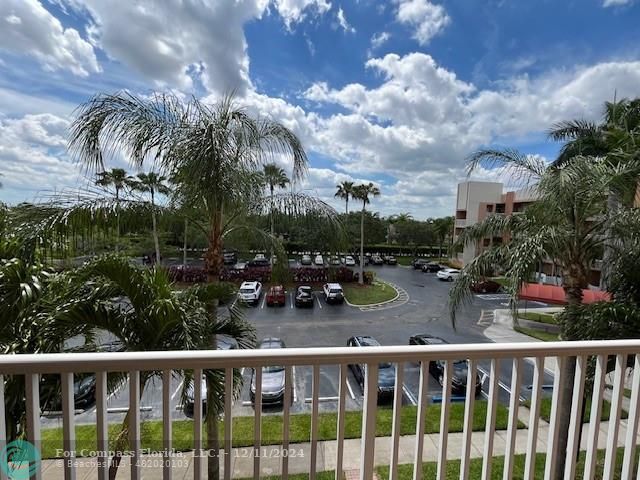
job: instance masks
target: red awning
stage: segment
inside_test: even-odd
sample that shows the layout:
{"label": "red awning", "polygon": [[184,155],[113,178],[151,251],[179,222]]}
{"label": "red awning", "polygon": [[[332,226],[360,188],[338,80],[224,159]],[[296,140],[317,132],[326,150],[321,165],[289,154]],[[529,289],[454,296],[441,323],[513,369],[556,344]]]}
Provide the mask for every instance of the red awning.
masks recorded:
{"label": "red awning", "polygon": [[[531,283],[525,283],[521,289],[519,298],[523,300],[528,300],[554,304],[566,304],[565,295],[563,288],[559,286]],[[583,291],[583,303],[588,304],[600,301],[611,301],[611,296],[608,292],[602,291],[597,291],[585,289]]]}

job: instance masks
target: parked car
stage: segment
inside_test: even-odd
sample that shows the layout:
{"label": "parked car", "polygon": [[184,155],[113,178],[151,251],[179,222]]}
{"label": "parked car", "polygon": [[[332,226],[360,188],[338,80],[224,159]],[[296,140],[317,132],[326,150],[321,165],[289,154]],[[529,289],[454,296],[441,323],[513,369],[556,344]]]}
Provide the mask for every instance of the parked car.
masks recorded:
{"label": "parked car", "polygon": [[232,252],[226,251],[228,252],[223,252],[223,261],[225,265],[232,265],[236,264],[238,259],[237,254],[236,252]]}
{"label": "parked car", "polygon": [[299,286],[296,291],[295,302],[294,302],[296,307],[314,307],[314,295],[311,286]]}
{"label": "parked car", "polygon": [[[281,404],[284,400],[285,378],[285,366],[267,366],[262,368],[261,394],[262,404]],[[285,344],[281,339],[275,338],[266,338],[260,342],[258,349],[280,349],[285,348]],[[256,371],[252,369],[250,392],[251,403],[255,403],[256,383]]]}
{"label": "parked car", "polygon": [[386,260],[386,263],[389,265],[397,265],[397,258],[396,260],[395,256],[388,256]]}
{"label": "parked car", "polygon": [[412,261],[412,265],[414,269],[418,270],[422,269],[423,265],[430,263],[427,259],[419,258],[417,258]]}
{"label": "parked car", "polygon": [[343,303],[344,299],[344,293],[342,288],[339,283],[327,283],[323,285],[323,290],[327,303]]}
{"label": "parked car", "polygon": [[303,254],[301,258],[301,262],[299,262],[303,265],[312,265],[312,259],[310,255],[306,254]]}
{"label": "parked car", "polygon": [[238,299],[242,302],[247,303],[258,304],[262,291],[262,283],[254,281],[252,282],[243,282],[238,293]]}
{"label": "parked car", "polygon": [[378,255],[375,255],[371,257],[371,263],[374,265],[383,265],[384,263],[384,262],[383,258]]}
{"label": "parked car", "polygon": [[[192,380],[187,386],[184,396],[183,409],[184,414],[189,417],[193,417],[194,414],[195,398],[194,384]],[[238,348],[238,343],[234,338],[224,335],[216,335],[217,350],[230,350]],[[202,381],[202,391],[203,415],[206,414],[207,390],[206,380],[203,376]]]}
{"label": "parked car", "polygon": [[271,265],[270,261],[262,254],[259,254],[255,255],[254,259],[249,262],[249,266],[252,267],[267,267]]}
{"label": "parked car", "polygon": [[[452,393],[464,393],[466,390],[468,375],[468,362],[465,358],[464,360],[455,360],[452,364],[453,368],[452,377]],[[409,337],[409,345],[445,345],[449,343],[445,339],[427,334],[418,334]],[[445,362],[438,360],[429,362],[429,371],[439,382],[442,386],[444,379],[444,370]],[[480,376],[476,373],[475,386],[475,392],[477,396],[480,392],[482,386]]]}
{"label": "parked car", "polygon": [[[392,396],[394,392],[396,370],[394,365],[388,362],[381,362],[378,367],[378,399]],[[376,339],[370,336],[352,336],[347,343],[347,347],[379,347],[380,345]],[[351,364],[349,366],[360,385],[364,388],[365,376],[365,364]]]}
{"label": "parked car", "polygon": [[421,266],[421,268],[423,272],[430,273],[436,273],[445,268],[434,262],[430,262],[425,264]]}
{"label": "parked car", "polygon": [[279,305],[284,306],[286,301],[285,290],[282,285],[274,285],[269,288],[267,293],[266,300],[266,305],[269,306]]}
{"label": "parked car", "polygon": [[483,280],[485,281],[474,282],[469,288],[475,293],[496,293],[500,291],[502,287],[499,283],[491,280]]}
{"label": "parked car", "polygon": [[319,254],[315,256],[314,263],[317,266],[324,266],[324,260],[322,256],[322,255]]}
{"label": "parked car", "polygon": [[353,256],[346,256],[345,259],[345,266],[355,266],[356,264],[356,262]]}
{"label": "parked car", "polygon": [[[62,403],[61,380],[59,375],[53,375],[45,374],[41,376],[39,389],[40,393],[40,405],[43,411],[62,411]],[[73,387],[74,395],[74,409],[83,410],[93,405],[96,401],[96,379],[95,374],[91,373],[74,375],[74,383]]]}
{"label": "parked car", "polygon": [[451,268],[448,268],[441,270],[436,273],[437,278],[444,281],[453,281],[459,277],[460,271],[456,269]]}
{"label": "parked car", "polygon": [[330,259],[330,265],[335,266],[340,266],[341,264],[340,258],[336,256],[331,256]]}

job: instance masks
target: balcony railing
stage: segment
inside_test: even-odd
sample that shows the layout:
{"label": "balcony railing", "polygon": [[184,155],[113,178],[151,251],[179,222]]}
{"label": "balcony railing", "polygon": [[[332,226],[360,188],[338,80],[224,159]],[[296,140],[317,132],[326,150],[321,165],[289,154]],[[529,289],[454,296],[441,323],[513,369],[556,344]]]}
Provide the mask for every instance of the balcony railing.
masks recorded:
{"label": "balcony railing", "polygon": [[[136,460],[141,458],[140,374],[147,371],[162,372],[163,464],[163,479],[170,480],[175,467],[172,463],[172,405],[170,382],[173,371],[193,371],[194,378],[201,378],[205,369],[221,369],[224,373],[224,451],[231,452],[234,435],[232,419],[232,381],[234,368],[256,368],[253,450],[258,453],[261,447],[262,403],[262,366],[281,365],[286,368],[284,398],[292,398],[292,368],[302,365],[312,367],[311,421],[309,435],[309,478],[315,478],[318,463],[320,366],[331,365],[339,366],[339,389],[337,399],[337,433],[335,455],[335,479],[342,479],[345,462],[344,454],[345,414],[348,365],[365,364],[359,474],[361,479],[372,480],[376,463],[376,412],[378,408],[378,369],[382,362],[397,364],[393,402],[393,422],[388,461],[391,479],[398,479],[401,410],[404,380],[404,364],[419,361],[419,379],[413,460],[415,466],[421,466],[425,449],[425,418],[429,407],[427,391],[430,362],[444,361],[440,424],[436,456],[438,478],[445,478],[449,446],[449,424],[453,367],[455,360],[468,359],[467,385],[474,385],[479,365],[489,363],[486,425],[483,433],[472,436],[475,388],[466,388],[461,450],[454,453],[461,459],[461,479],[468,479],[473,446],[482,451],[482,478],[491,478],[493,456],[505,455],[504,478],[511,478],[513,474],[521,390],[525,361],[533,366],[524,478],[532,480],[539,450],[540,410],[544,390],[545,358],[556,357],[546,452],[544,479],[552,479],[555,464],[566,454],[565,478],[575,478],[585,381],[589,359],[596,359],[589,426],[586,430],[585,478],[592,478],[596,467],[607,362],[615,357],[611,404],[604,459],[604,478],[612,478],[618,446],[624,446],[621,478],[630,479],[635,468],[640,394],[640,340],[620,341],[566,342],[514,344],[468,344],[421,347],[317,348],[270,350],[201,351],[22,355],[0,356],[0,381],[11,375],[24,375],[26,388],[26,438],[38,447],[42,441],[39,389],[41,373],[61,375],[65,479],[76,479],[76,444],[74,414],[74,373],[96,373],[97,476],[102,480],[108,479],[107,372],[127,372],[129,389],[130,471],[132,480],[141,478],[143,469]],[[499,373],[501,365],[511,366],[505,451],[494,451],[496,415],[499,398]],[[202,383],[195,380],[194,444],[193,475],[196,480],[202,478],[206,457],[201,456],[203,427],[202,412]],[[567,381],[574,384],[567,451],[558,450],[562,387]],[[626,428],[621,415],[628,357],[635,362]],[[290,405],[284,401],[282,416],[282,449],[289,450]],[[4,390],[0,388],[0,440],[6,442]],[[564,378],[563,365],[572,357],[576,358],[576,378]],[[231,455],[225,455],[222,464],[224,479],[232,478]],[[290,459],[284,454],[279,461],[282,478],[287,478]],[[254,455],[253,476],[258,479],[262,473],[260,455]],[[42,479],[42,467],[38,466],[35,478]],[[414,478],[421,478],[421,468],[416,468]]]}
{"label": "balcony railing", "polygon": [[467,219],[456,219],[455,222],[455,227],[459,228],[463,228],[467,226]]}

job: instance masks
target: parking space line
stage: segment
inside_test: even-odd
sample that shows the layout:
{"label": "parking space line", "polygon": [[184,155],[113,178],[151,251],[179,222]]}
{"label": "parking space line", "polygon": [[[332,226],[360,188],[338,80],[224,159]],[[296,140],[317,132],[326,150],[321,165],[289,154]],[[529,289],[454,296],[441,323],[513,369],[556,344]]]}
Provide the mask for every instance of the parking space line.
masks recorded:
{"label": "parking space line", "polygon": [[416,406],[418,402],[414,395],[410,392],[408,388],[403,383],[403,392],[407,397],[412,404],[412,405]]}
{"label": "parking space line", "polygon": [[355,401],[356,397],[355,396],[351,385],[348,378],[346,382],[350,397],[351,397],[351,399]]}
{"label": "parking space line", "polygon": [[266,296],[267,295],[263,296],[262,301],[260,308],[263,309],[265,306],[266,300]]}
{"label": "parking space line", "polygon": [[173,401],[180,390],[183,386],[184,382],[184,378],[182,378],[178,386],[175,391],[172,395],[171,397],[171,401]]}
{"label": "parking space line", "polygon": [[295,366],[293,367],[292,368],[292,384],[293,392],[294,396],[293,401],[295,403],[297,402],[297,398],[296,379],[296,370]]}
{"label": "parking space line", "polygon": [[[511,393],[510,387],[508,386],[499,379],[498,380],[498,385],[503,389],[510,395]],[[485,378],[489,378],[489,373],[481,367],[477,367],[477,370],[487,377]],[[523,403],[526,399],[520,395],[519,396],[519,401]]]}
{"label": "parking space line", "polygon": [[322,309],[323,307],[319,297],[316,295],[315,297],[317,301],[320,308]]}
{"label": "parking space line", "polygon": [[293,309],[294,307],[294,301],[293,294],[291,291],[289,295],[290,297],[290,308]]}
{"label": "parking space line", "polygon": [[[334,396],[331,397],[320,397],[318,398],[318,402],[329,402],[338,401],[340,397]],[[305,398],[305,403],[311,403],[313,399],[311,398]]]}

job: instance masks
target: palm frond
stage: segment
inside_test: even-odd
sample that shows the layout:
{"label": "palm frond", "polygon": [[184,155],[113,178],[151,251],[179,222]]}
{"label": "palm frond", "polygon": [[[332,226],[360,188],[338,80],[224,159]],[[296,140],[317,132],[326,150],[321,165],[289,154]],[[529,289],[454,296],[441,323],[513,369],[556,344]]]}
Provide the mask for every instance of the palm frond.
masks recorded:
{"label": "palm frond", "polygon": [[493,149],[482,149],[471,154],[467,159],[467,173],[469,174],[481,167],[489,169],[497,169],[502,174],[509,177],[512,181],[529,185],[541,177],[547,169],[547,165],[540,157],[524,154],[512,149],[497,150]]}

